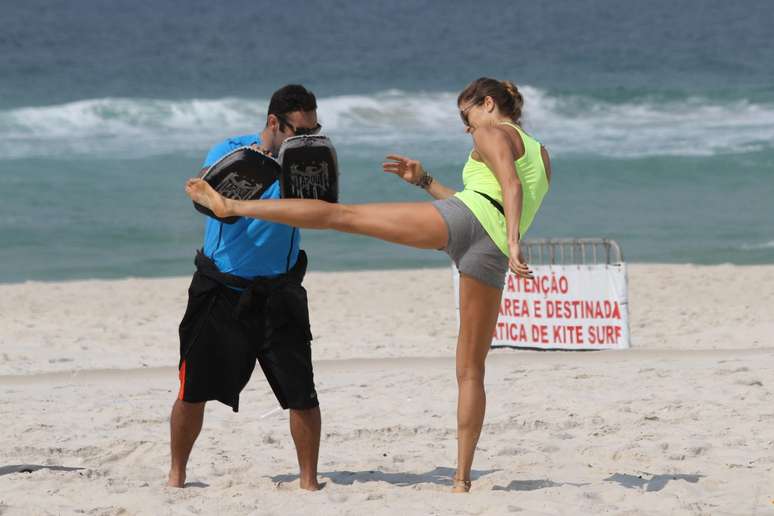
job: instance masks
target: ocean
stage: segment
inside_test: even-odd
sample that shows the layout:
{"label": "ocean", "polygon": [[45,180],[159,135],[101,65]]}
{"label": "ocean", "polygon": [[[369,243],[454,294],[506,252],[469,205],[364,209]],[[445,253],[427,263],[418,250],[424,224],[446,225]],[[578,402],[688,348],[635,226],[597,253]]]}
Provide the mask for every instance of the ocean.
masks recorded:
{"label": "ocean", "polygon": [[[691,0],[678,2],[578,1],[529,2],[517,0],[482,2],[406,1],[254,2],[80,0],[76,2],[31,0],[2,4],[4,28],[0,36],[0,282],[189,275],[195,249],[201,246],[204,221],[183,193],[183,182],[198,171],[209,146],[229,136],[261,131],[270,94],[284,83],[301,82],[317,94],[319,119],[339,152],[342,202],[424,201],[424,193],[380,171],[384,155],[395,152],[419,159],[442,183],[461,189],[461,168],[471,148],[455,107],[457,93],[474,78],[485,76],[514,80],[525,97],[524,127],[550,149],[554,173],[552,187],[528,237],[603,237],[618,240],[628,262],[774,264],[774,48],[771,44],[774,3],[767,1],[728,2]],[[445,266],[449,259],[442,253],[408,249],[363,237],[304,230],[301,244],[309,251],[311,271]]]}

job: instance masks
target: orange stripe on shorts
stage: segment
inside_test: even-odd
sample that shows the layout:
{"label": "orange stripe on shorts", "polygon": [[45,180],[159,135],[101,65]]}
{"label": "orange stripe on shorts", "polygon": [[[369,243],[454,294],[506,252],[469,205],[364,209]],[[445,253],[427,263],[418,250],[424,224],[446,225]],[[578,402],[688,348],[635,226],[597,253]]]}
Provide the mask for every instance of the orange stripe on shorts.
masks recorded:
{"label": "orange stripe on shorts", "polygon": [[185,377],[185,373],[186,363],[184,359],[179,370],[179,374],[180,386],[178,397],[179,401],[184,399]]}

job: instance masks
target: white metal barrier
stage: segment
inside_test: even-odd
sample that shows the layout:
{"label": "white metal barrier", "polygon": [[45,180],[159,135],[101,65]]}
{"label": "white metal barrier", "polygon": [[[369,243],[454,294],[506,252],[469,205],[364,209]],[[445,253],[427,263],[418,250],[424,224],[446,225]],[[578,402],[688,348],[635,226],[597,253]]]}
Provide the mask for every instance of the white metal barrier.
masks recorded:
{"label": "white metal barrier", "polygon": [[[629,348],[630,343],[626,265],[620,247],[615,241],[604,239],[540,239],[521,242],[522,253],[534,274],[533,280],[519,278],[509,272],[506,278],[498,321],[493,335],[492,346],[540,349],[584,350]],[[459,278],[455,267],[453,276],[459,316]]]}

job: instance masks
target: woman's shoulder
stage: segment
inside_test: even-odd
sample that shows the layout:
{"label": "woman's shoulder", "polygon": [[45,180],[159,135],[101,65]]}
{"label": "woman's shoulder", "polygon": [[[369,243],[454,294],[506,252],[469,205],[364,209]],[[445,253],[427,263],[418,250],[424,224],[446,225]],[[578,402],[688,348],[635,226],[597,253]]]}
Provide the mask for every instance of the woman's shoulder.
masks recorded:
{"label": "woman's shoulder", "polygon": [[507,137],[508,133],[505,125],[495,124],[490,125],[484,125],[476,129],[473,133],[474,139],[479,138],[497,139]]}
{"label": "woman's shoulder", "polygon": [[473,134],[473,138],[475,146],[479,150],[488,148],[492,149],[504,145],[509,145],[511,141],[511,137],[504,126],[496,125],[479,127]]}
{"label": "woman's shoulder", "polygon": [[480,128],[474,135],[474,141],[476,149],[486,155],[498,152],[502,152],[505,148],[512,153],[514,161],[524,154],[524,144],[520,133],[511,126],[504,123]]}

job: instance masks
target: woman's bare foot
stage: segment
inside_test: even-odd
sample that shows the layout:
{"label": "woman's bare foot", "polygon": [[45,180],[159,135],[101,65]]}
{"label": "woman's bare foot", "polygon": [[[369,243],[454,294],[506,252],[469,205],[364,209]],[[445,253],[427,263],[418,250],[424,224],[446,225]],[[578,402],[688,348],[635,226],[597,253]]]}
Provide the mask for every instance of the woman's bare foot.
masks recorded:
{"label": "woman's bare foot", "polygon": [[181,474],[170,472],[168,478],[167,486],[170,487],[183,488],[185,483],[185,473]]}
{"label": "woman's bare foot", "polygon": [[468,493],[471,488],[471,481],[457,478],[453,476],[452,481],[452,493]]}
{"label": "woman's bare foot", "polygon": [[186,181],[185,190],[188,196],[195,202],[209,209],[214,213],[216,217],[227,217],[227,212],[226,199],[216,191],[204,180],[197,178],[193,178]]}

